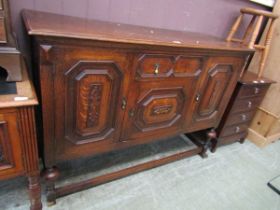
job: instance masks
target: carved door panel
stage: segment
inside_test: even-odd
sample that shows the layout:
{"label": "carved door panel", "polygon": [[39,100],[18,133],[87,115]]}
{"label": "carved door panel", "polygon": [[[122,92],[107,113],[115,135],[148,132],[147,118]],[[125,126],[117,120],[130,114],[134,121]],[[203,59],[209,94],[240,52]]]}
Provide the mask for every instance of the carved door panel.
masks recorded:
{"label": "carved door panel", "polygon": [[127,59],[130,55],[113,51],[107,51],[102,49],[70,48],[64,49],[58,49],[58,60],[56,65],[54,85],[55,89],[55,116],[54,116],[56,124],[55,128],[56,152],[57,159],[68,159],[68,157],[81,156],[94,153],[100,147],[111,143],[119,138],[120,127],[123,113],[121,106],[121,99],[124,97],[127,87],[124,85],[128,83],[129,73],[127,71],[128,64]]}
{"label": "carved door panel", "polygon": [[124,119],[124,124],[121,136],[122,141],[138,139],[139,141],[157,139],[175,134],[186,129],[188,125],[187,124],[186,118],[190,117],[190,106],[196,87],[199,76],[200,76],[203,63],[203,58],[199,57],[195,57],[152,54],[144,54],[137,57],[134,62],[134,81],[131,83],[127,101],[128,103]]}
{"label": "carved door panel", "polygon": [[208,60],[201,84],[198,92],[195,98],[195,108],[192,120],[192,127],[196,129],[203,129],[217,126],[222,116],[230,98],[232,94],[238,79],[242,68],[242,58],[224,57],[219,57],[215,58],[213,57]]}
{"label": "carved door panel", "polygon": [[1,110],[0,113],[0,177],[10,177],[14,175],[19,175],[23,170],[23,165],[22,160],[20,140],[19,133],[17,126],[17,123],[18,119],[16,110],[12,110],[14,111],[9,111],[6,113],[1,113]]}

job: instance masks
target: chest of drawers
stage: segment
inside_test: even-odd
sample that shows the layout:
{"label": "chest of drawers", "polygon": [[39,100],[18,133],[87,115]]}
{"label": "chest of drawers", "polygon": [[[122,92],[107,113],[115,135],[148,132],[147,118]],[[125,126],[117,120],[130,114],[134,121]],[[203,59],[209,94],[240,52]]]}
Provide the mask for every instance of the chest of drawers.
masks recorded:
{"label": "chest of drawers", "polygon": [[[23,16],[28,33],[32,38],[35,70],[34,75],[36,79],[42,106],[42,118],[44,133],[44,160],[47,170],[46,175],[48,182],[48,202],[53,203],[56,197],[65,193],[54,188],[54,182],[58,175],[58,171],[53,167],[59,162],[106,152],[135,145],[142,144],[168,137],[208,128],[216,128],[219,123],[248,57],[253,51],[247,48],[234,44],[227,43],[219,39],[199,34],[135,26],[69,17],[32,11],[24,11]],[[65,190],[71,191],[70,187]]]}
{"label": "chest of drawers", "polygon": [[[232,97],[220,124],[217,129],[218,143],[216,144],[221,145],[238,141],[243,142],[247,135],[247,130],[250,123],[253,118],[257,108],[260,104],[266,92],[273,81],[269,80],[265,78],[258,78],[256,74],[250,72],[246,72],[242,79],[239,81]],[[213,149],[215,151],[215,145]]]}

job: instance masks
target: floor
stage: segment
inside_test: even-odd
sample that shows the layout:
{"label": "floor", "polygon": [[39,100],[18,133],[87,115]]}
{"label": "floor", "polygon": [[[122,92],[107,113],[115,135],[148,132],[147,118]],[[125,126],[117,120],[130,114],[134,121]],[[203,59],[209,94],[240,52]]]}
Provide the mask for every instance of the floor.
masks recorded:
{"label": "floor", "polygon": [[[44,209],[51,210],[213,210],[280,210],[280,196],[267,186],[268,181],[280,174],[280,141],[270,145],[261,150],[247,140],[243,145],[237,143],[219,148],[215,154],[209,154],[208,159],[202,159],[198,156],[191,157],[127,177],[74,194],[58,199],[56,205],[51,207],[46,207],[44,194],[43,197]],[[24,187],[25,179],[21,178],[5,182],[0,182],[0,210],[27,210],[29,205],[27,192]],[[71,173],[69,180],[75,179]]]}

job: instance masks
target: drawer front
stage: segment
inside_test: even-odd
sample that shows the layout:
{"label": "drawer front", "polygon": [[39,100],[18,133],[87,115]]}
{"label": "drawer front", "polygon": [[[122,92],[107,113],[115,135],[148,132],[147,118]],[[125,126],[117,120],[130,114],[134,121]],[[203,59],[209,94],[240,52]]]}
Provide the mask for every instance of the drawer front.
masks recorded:
{"label": "drawer front", "polygon": [[252,119],[255,113],[256,112],[252,111],[251,112],[235,113],[231,114],[228,118],[225,124],[227,126],[236,124],[241,123],[245,123],[245,122],[249,123]]}
{"label": "drawer front", "polygon": [[243,85],[240,91],[239,90],[238,98],[252,97],[259,96],[263,96],[266,92],[269,87],[269,85]]}
{"label": "drawer front", "polygon": [[7,178],[18,175],[23,172],[23,165],[21,153],[21,147],[19,134],[17,126],[17,122],[18,120],[16,111],[7,113],[1,113],[1,109],[0,112],[0,179],[3,178]]}
{"label": "drawer front", "polygon": [[177,56],[173,55],[151,54],[142,54],[138,56],[138,59],[135,64],[136,71],[136,78],[139,79],[151,78],[153,79],[162,78],[166,78],[171,77],[169,78],[180,77],[187,77],[200,74],[203,63],[203,57],[187,56],[183,56],[179,55]]}
{"label": "drawer front", "polygon": [[261,103],[262,97],[259,97],[255,98],[249,98],[247,99],[237,100],[233,106],[231,114],[232,113],[245,112],[254,111],[259,104]]}
{"label": "drawer front", "polygon": [[218,144],[221,145],[232,143],[240,140],[246,137],[247,136],[247,132],[242,132],[240,133],[228,136],[220,137],[218,139]]}
{"label": "drawer front", "polygon": [[238,124],[240,125],[229,126],[225,127],[222,131],[220,135],[220,137],[223,137],[232,135],[236,135],[247,131],[248,125],[246,124]]}

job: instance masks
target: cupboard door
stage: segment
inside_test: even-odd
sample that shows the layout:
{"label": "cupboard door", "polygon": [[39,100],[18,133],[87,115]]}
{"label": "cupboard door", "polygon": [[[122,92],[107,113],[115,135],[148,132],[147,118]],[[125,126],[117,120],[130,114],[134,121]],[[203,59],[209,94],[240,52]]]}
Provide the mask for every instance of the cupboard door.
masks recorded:
{"label": "cupboard door", "polygon": [[18,175],[22,173],[23,173],[23,166],[21,150],[21,146],[19,133],[17,125],[18,119],[19,121],[16,110],[12,110],[7,111],[3,110],[1,111],[0,109],[0,177],[3,178],[7,178]]}
{"label": "cupboard door", "polygon": [[[120,127],[124,113],[121,107],[122,100],[127,89],[125,84],[128,83],[128,79],[129,73],[127,72],[128,62],[127,62],[129,55],[124,53],[111,50],[105,50],[101,48],[71,47],[60,48],[55,49],[57,58],[55,62],[54,93],[53,91],[54,106],[55,138],[49,140],[53,145],[45,147],[47,151],[46,156],[52,156],[48,153],[54,149],[56,154],[56,159],[64,160],[75,157],[90,155],[98,151],[98,148],[107,144],[112,144],[115,140],[119,138]],[[45,141],[45,145],[50,144]],[[47,113],[51,113],[50,109]]]}
{"label": "cupboard door", "polygon": [[201,84],[198,92],[195,98],[195,108],[192,120],[193,120],[192,125],[195,130],[203,129],[217,126],[222,116],[232,94],[235,87],[241,71],[243,58],[225,57],[213,57],[208,60]]}

